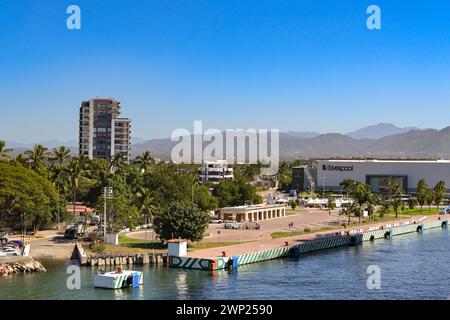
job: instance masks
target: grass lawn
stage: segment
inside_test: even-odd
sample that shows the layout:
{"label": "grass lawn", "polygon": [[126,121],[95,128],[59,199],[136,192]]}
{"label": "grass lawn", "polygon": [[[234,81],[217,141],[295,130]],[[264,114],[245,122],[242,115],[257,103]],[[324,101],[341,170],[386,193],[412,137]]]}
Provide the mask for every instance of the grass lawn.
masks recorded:
{"label": "grass lawn", "polygon": [[286,209],[286,216],[296,215],[300,213],[300,211],[290,209]]}
{"label": "grass lawn", "polygon": [[[235,245],[246,242],[245,240],[241,242],[208,242],[192,243],[188,243],[188,251],[194,251],[198,250],[214,248],[219,247]],[[247,241],[247,242],[251,242],[252,241]]]}
{"label": "grass lawn", "polygon": [[[435,215],[439,213],[442,209],[441,208],[431,207],[431,211],[428,207],[423,207],[423,210],[419,209],[421,208],[416,208],[412,209],[408,208],[404,210],[403,210],[402,214],[405,215],[414,215],[412,216],[419,215]],[[390,213],[395,215],[393,209],[390,209]],[[400,217],[400,213],[399,211],[399,215]]]}
{"label": "grass lawn", "polygon": [[[158,241],[134,239],[125,236],[122,233],[119,237],[119,245],[107,245],[106,251],[113,253],[140,253],[148,251],[151,252],[167,252],[167,246]],[[239,242],[202,242],[198,243],[188,243],[188,251],[193,251],[197,250],[208,249],[218,247],[229,246],[239,244]],[[240,242],[244,243],[245,241]]]}
{"label": "grass lawn", "polygon": [[321,232],[329,230],[331,230],[334,228],[323,227],[325,228],[316,229],[312,229],[308,231],[282,231],[271,233],[271,237],[272,239],[276,239],[288,237],[295,236],[303,235],[317,232]]}

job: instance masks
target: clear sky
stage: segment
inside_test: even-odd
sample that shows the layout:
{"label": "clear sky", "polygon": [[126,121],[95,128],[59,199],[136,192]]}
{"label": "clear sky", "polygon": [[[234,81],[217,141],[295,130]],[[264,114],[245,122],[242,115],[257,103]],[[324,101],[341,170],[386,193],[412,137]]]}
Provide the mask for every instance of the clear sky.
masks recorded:
{"label": "clear sky", "polygon": [[[346,132],[380,122],[391,122],[397,125],[440,128],[450,125],[450,1],[374,0],[295,0],[223,0],[132,0],[0,0],[0,139],[24,142],[78,139],[78,109],[81,101],[93,97],[114,97],[123,103],[123,115],[133,119],[133,135],[146,138],[167,137],[175,128],[186,128],[193,131],[193,120],[203,120],[205,128],[277,128],[284,131]],[[368,30],[366,26],[367,8],[371,4],[380,5],[382,15],[382,30]],[[81,7],[81,30],[67,30],[66,25],[66,9],[72,3]]]}

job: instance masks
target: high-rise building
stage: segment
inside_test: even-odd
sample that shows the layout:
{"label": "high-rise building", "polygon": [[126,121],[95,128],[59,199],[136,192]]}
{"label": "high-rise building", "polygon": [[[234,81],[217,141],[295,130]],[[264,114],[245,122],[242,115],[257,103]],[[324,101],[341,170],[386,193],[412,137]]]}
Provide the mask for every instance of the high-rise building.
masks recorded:
{"label": "high-rise building", "polygon": [[111,161],[113,157],[122,154],[126,162],[129,162],[131,158],[131,120],[128,118],[120,118],[120,102],[112,98],[103,99],[101,98],[94,98],[87,101],[83,101],[80,108],[79,131],[79,154],[86,156],[90,159],[97,158],[102,158]]}

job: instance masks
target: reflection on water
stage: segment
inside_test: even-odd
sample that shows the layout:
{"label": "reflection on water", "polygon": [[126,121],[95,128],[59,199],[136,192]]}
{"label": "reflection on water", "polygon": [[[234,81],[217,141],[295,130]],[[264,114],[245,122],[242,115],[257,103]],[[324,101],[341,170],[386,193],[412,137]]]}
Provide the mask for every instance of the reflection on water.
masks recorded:
{"label": "reflection on water", "polygon": [[[93,278],[97,269],[89,267],[81,267],[81,290],[69,290],[66,285],[67,278],[71,275],[65,272],[69,263],[61,261],[42,261],[48,271],[44,273],[18,275],[0,280],[0,299],[175,299],[447,299],[450,292],[450,277],[445,276],[450,262],[450,252],[449,231],[437,229],[428,231],[424,234],[413,234],[397,237],[390,240],[381,240],[358,247],[346,247],[305,255],[296,259],[292,258],[274,260],[240,267],[236,270],[224,270],[213,272],[197,270],[171,269],[161,266],[142,266],[134,265],[132,269],[144,272],[144,283],[141,287],[116,290],[95,288]],[[368,290],[366,285],[367,277],[367,269],[368,265],[378,265],[381,269],[381,290]]]}

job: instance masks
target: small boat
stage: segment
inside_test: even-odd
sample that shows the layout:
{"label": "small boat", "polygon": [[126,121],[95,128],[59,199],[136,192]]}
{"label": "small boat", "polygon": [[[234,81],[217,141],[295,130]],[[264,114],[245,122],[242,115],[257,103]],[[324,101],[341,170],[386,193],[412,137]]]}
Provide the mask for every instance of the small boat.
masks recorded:
{"label": "small boat", "polygon": [[143,284],[143,272],[137,271],[125,270],[121,270],[119,269],[115,271],[109,272],[96,271],[98,272],[95,276],[94,283],[95,287],[111,289],[117,289],[129,287],[136,288]]}

